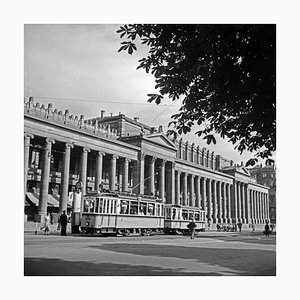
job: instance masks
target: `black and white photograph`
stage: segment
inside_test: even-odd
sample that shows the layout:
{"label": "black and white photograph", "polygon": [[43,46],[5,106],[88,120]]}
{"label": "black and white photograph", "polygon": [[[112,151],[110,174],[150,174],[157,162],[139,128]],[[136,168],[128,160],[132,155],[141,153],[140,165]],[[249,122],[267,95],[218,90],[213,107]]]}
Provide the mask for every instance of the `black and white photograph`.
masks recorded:
{"label": "black and white photograph", "polygon": [[267,2],[239,3],[235,1],[208,3],[192,1],[167,3],[154,0],[151,4],[134,1],[108,3],[84,2],[40,2],[32,0],[16,9],[10,4],[3,22],[3,64],[5,68],[2,123],[4,131],[2,151],[3,165],[3,232],[6,237],[2,248],[4,293],[14,298],[110,298],[115,299],[192,298],[231,299],[237,297],[245,299],[282,297],[285,290],[293,291],[296,287],[294,277],[297,270],[297,223],[298,218],[297,177],[293,172],[297,170],[297,111],[296,104],[298,39],[295,34],[297,11],[274,2],[272,9]]}
{"label": "black and white photograph", "polygon": [[25,247],[24,276],[48,275],[129,276],[276,276],[276,24],[159,24],[77,25],[25,24],[24,167],[24,187]]}

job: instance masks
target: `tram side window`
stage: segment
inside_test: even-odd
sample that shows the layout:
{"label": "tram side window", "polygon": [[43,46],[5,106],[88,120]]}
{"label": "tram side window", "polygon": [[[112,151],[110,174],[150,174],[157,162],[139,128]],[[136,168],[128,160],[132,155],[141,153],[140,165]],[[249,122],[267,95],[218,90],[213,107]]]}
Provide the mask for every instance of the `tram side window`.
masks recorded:
{"label": "tram side window", "polygon": [[156,204],[156,216],[160,216],[160,212],[161,214],[160,209],[160,205],[158,204]]}
{"label": "tram side window", "polygon": [[194,212],[193,211],[189,211],[189,220],[193,220],[194,218]]}
{"label": "tram side window", "polygon": [[157,216],[164,216],[164,209],[162,205],[163,204],[157,204]]}
{"label": "tram side window", "polygon": [[139,214],[142,215],[146,215],[147,203],[143,202],[140,203]]}
{"label": "tram side window", "polygon": [[107,213],[107,204],[108,200],[104,198],[103,199],[103,213]]}
{"label": "tram side window", "polygon": [[99,213],[103,213],[103,198],[100,198],[99,201]]}
{"label": "tram side window", "polygon": [[128,214],[129,212],[129,202],[125,200],[121,200],[121,208],[120,213],[123,214]]}
{"label": "tram side window", "polygon": [[116,212],[116,200],[111,200],[111,211],[110,209],[111,213],[115,214]]}
{"label": "tram side window", "polygon": [[130,205],[130,214],[138,214],[138,202],[134,201],[132,201]]}
{"label": "tram side window", "polygon": [[150,203],[148,203],[147,215],[154,215],[154,204]]}
{"label": "tram side window", "polygon": [[99,213],[99,198],[96,198],[95,209],[95,213]]}
{"label": "tram side window", "polygon": [[200,216],[199,212],[195,212],[195,221],[200,221]]}
{"label": "tram side window", "polygon": [[188,211],[186,210],[182,210],[182,219],[184,220],[188,220]]}

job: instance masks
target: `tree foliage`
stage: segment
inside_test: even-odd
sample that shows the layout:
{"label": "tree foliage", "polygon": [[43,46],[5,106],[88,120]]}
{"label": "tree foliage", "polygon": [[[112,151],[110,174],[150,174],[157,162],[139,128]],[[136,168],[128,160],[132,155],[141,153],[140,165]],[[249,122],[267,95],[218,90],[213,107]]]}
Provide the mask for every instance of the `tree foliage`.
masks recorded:
{"label": "tree foliage", "polygon": [[[168,134],[175,137],[179,134],[190,132],[193,125],[198,125],[201,130],[197,130],[196,134],[203,137],[209,143],[216,142],[214,134],[218,134],[223,138],[227,137],[241,154],[245,150],[255,153],[255,157],[268,158],[276,148],[276,25],[229,25],[196,25],[180,25],[138,24],[121,26],[117,33],[127,41],[122,42],[119,51],[127,51],[131,55],[137,48],[135,41],[136,37],[143,44],[148,46],[148,55],[140,59],[137,69],[141,68],[155,76],[156,88],[159,94],[148,94],[149,102],[161,103],[165,95],[175,100],[183,96],[183,103],[178,113],[173,115],[170,124],[173,128],[168,130]],[[249,164],[255,163],[255,158]]]}

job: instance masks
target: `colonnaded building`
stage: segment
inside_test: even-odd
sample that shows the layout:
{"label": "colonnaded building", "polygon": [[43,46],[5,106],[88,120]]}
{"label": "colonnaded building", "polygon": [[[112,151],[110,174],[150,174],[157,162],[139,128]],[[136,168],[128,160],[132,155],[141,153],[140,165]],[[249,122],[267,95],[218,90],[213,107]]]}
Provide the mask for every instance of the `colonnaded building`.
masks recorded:
{"label": "colonnaded building", "polygon": [[213,224],[235,222],[262,224],[269,220],[269,188],[256,182],[246,168],[205,149],[181,140],[171,140],[163,132],[161,126],[157,129],[141,123],[138,118],[131,119],[122,114],[106,116],[103,110],[97,118],[85,120],[83,114],[79,117],[71,115],[68,109],[64,112],[53,109],[51,103],[46,107],[37,103],[30,97],[24,104],[24,158],[25,214],[29,217],[34,214],[45,215],[47,211],[56,210],[60,212],[71,207],[70,195],[78,181],[82,181],[83,191],[97,189],[100,184],[111,191],[122,191],[150,197],[158,197],[168,204],[205,208],[207,220]]}

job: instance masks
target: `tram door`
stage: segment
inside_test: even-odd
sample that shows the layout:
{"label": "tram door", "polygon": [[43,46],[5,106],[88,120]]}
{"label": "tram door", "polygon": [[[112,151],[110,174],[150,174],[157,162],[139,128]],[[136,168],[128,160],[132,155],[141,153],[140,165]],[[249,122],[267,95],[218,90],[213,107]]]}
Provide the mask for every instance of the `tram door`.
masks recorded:
{"label": "tram door", "polygon": [[103,200],[103,215],[102,228],[106,228],[115,227],[116,215],[116,201],[115,199],[105,198]]}

